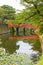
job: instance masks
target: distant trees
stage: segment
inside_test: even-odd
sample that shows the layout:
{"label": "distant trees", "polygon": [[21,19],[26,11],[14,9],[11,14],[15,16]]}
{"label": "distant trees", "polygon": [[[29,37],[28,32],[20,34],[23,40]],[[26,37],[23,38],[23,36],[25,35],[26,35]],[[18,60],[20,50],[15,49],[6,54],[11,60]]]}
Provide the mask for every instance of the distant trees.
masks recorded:
{"label": "distant trees", "polygon": [[15,18],[15,9],[13,7],[6,5],[4,5],[0,7],[0,22],[3,23],[7,20],[14,20]]}

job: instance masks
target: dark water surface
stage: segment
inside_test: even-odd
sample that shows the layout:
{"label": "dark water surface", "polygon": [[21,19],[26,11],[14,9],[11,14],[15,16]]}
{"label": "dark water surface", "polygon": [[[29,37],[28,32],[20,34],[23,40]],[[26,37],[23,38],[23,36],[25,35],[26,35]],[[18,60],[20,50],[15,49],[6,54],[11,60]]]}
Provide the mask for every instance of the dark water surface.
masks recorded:
{"label": "dark water surface", "polygon": [[11,33],[7,34],[0,35],[0,40],[1,44],[0,42],[0,47],[4,48],[6,53],[12,54],[15,53],[24,53],[28,54],[33,61],[39,60],[38,59],[41,53],[41,46],[39,40],[40,39],[23,39],[25,40],[21,39],[12,39],[12,40],[8,38],[12,35],[10,34]]}
{"label": "dark water surface", "polygon": [[[33,61],[39,60],[38,59],[41,54],[41,48],[40,41],[37,37],[37,39],[23,39],[25,40],[21,39],[9,39],[10,36],[12,36],[11,33],[6,33],[8,34],[4,34],[0,35],[0,48],[4,48],[6,54],[7,53],[11,54],[16,53],[24,53],[28,54]],[[3,28],[3,25],[1,25],[0,28],[0,32],[5,30],[9,30],[8,27],[7,28],[5,24]]]}

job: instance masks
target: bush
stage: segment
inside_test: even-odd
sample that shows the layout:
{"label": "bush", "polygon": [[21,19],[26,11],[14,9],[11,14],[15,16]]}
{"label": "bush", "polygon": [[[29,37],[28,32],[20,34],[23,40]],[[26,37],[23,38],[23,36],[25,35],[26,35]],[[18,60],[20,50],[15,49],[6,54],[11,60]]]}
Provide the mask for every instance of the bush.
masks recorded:
{"label": "bush", "polygon": [[43,55],[42,55],[39,61],[36,65],[43,65]]}
{"label": "bush", "polygon": [[25,54],[21,53],[16,54],[16,53],[10,55],[10,54],[3,52],[3,49],[1,47],[0,51],[1,49],[0,54],[0,65],[33,65],[33,63],[30,59],[29,56],[24,53]]}

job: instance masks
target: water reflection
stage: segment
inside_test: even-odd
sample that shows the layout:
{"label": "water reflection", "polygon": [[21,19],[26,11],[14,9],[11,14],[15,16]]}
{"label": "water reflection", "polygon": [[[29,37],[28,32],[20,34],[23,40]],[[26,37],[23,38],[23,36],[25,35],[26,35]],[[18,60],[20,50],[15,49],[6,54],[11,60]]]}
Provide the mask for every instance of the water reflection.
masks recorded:
{"label": "water reflection", "polygon": [[[32,46],[31,43],[28,41],[29,39],[27,40],[27,42],[26,42],[26,40],[24,40],[24,43],[23,40],[21,41],[16,39],[11,40],[9,39],[10,34],[0,35],[0,47],[2,47],[5,48],[6,52],[7,52],[11,54],[11,53],[17,52],[18,53],[18,52],[23,52],[32,55],[32,54],[36,54],[40,52],[40,44],[36,43],[36,41],[39,41],[37,40],[35,41],[35,44],[33,43],[34,45]],[[33,51],[34,47],[36,49],[36,51]],[[34,40],[31,40],[33,42]],[[37,50],[39,50],[37,51]],[[28,42],[28,43],[27,42]],[[38,44],[38,45],[37,44]],[[33,49],[32,49],[33,48]],[[39,51],[39,52],[38,52]]]}
{"label": "water reflection", "polygon": [[[3,47],[6,50],[6,53],[8,53],[11,54],[14,53],[19,48],[19,45],[17,47],[16,42],[18,41],[15,39],[15,40],[11,40],[9,39],[10,34],[2,35],[0,37],[1,38],[1,41],[0,41],[1,43],[0,43],[0,47]],[[1,42],[2,41],[2,42]]]}
{"label": "water reflection", "polygon": [[39,55],[39,51],[35,51],[32,49],[33,47],[31,44],[23,42],[24,41],[18,41],[17,44],[18,45],[20,46],[18,50],[15,51],[18,53],[25,53],[31,56],[37,54],[35,55]]}
{"label": "water reflection", "polygon": [[[12,35],[10,33],[9,34],[5,34],[5,35],[0,35],[0,48],[2,47],[3,48],[4,48],[6,53],[12,54],[16,52],[16,53],[25,53],[28,54],[32,60],[34,59],[35,62],[39,56],[39,54],[41,49],[40,47],[41,47],[39,42],[38,39],[37,40],[36,39],[34,40],[33,39],[30,40],[30,39],[27,39],[27,40],[25,39],[25,40],[21,39],[22,41],[19,40],[19,39],[18,40],[17,39],[13,39],[11,40],[9,38]],[[35,41],[34,44],[33,41]],[[31,42],[28,42],[31,41]],[[33,49],[35,49],[33,50]],[[24,41],[24,42],[23,42]],[[32,42],[32,43],[31,43]],[[37,43],[38,42],[38,43]]]}
{"label": "water reflection", "polygon": [[34,60],[33,61],[33,62],[37,63],[36,62],[39,58],[39,53],[40,55],[39,51],[36,51],[32,49],[33,47],[31,44],[23,42],[24,41],[18,41],[16,44],[20,46],[18,50],[15,51],[18,53],[24,53],[28,55],[29,55],[30,59]]}

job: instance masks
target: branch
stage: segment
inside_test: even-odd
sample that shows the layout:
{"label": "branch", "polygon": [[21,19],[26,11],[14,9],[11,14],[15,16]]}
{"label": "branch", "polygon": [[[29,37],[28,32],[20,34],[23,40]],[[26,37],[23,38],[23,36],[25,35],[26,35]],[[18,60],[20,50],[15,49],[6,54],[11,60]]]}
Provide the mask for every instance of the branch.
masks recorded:
{"label": "branch", "polygon": [[28,2],[25,0],[25,2],[27,2],[29,4],[33,4],[35,8],[36,9],[38,14],[40,14],[40,12],[37,8],[37,6],[34,2],[30,1],[32,2]]}
{"label": "branch", "polygon": [[43,14],[41,14],[39,15],[43,17]]}
{"label": "branch", "polygon": [[36,12],[29,17],[24,20],[27,20],[37,14],[36,13]]}

